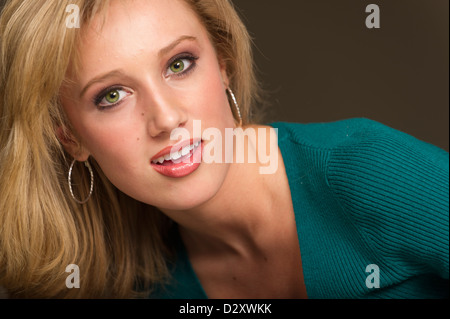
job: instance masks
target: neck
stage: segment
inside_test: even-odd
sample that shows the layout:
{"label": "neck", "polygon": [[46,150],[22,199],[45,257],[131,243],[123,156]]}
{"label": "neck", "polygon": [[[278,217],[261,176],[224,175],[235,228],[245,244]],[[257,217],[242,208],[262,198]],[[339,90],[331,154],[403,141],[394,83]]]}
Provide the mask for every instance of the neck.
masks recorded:
{"label": "neck", "polygon": [[[164,210],[164,212],[179,225],[181,236],[185,242],[190,242],[197,250],[212,251],[222,251],[227,250],[234,253],[243,254],[247,251],[255,251],[266,231],[266,227],[271,224],[270,220],[279,190],[278,174],[260,175],[260,163],[238,163],[234,161],[230,165],[227,175],[219,191],[206,202],[192,209],[184,211],[172,211]],[[249,143],[255,143],[255,149],[257,142],[249,140]]]}

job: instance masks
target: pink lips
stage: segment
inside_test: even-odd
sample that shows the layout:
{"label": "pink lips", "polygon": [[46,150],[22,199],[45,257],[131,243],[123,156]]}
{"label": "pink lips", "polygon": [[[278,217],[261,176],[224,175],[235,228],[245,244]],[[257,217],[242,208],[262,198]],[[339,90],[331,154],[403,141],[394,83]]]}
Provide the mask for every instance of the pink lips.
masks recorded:
{"label": "pink lips", "polygon": [[[200,166],[202,153],[203,144],[200,139],[194,139],[186,140],[172,146],[169,146],[163,149],[151,158],[150,163],[153,168],[158,172],[164,176],[178,178],[186,176],[192,173]],[[162,157],[179,151],[187,146],[196,144],[197,142],[201,142],[198,146],[190,150],[188,154],[176,160],[166,160],[162,163],[155,163],[153,162]]]}

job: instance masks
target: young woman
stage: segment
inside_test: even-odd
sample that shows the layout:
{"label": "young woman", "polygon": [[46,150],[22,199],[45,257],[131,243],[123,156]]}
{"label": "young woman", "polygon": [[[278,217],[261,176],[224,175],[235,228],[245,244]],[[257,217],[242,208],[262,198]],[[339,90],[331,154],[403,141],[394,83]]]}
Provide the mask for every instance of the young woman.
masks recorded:
{"label": "young woman", "polygon": [[[281,123],[263,126],[250,116],[259,92],[253,72],[249,36],[228,0],[100,0],[34,1],[8,0],[0,18],[1,56],[0,129],[0,284],[11,297],[113,297],[192,298],[437,298],[448,296],[448,152],[365,118],[328,123],[301,125]],[[66,267],[75,265],[79,271],[79,288],[68,285]],[[262,174],[264,153],[277,168]],[[279,147],[273,148],[275,136]]]}

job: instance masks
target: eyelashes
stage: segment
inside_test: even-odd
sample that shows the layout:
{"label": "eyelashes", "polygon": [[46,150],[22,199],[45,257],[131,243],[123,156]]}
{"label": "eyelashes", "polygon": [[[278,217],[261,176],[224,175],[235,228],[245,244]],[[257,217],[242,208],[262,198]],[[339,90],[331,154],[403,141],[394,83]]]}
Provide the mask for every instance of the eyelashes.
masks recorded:
{"label": "eyelashes", "polygon": [[179,77],[181,76],[185,76],[189,73],[195,68],[198,57],[188,53],[183,53],[178,55],[171,59],[166,67],[166,77],[175,75]]}
{"label": "eyelashes", "polygon": [[94,97],[93,103],[100,109],[106,109],[106,108],[120,104],[123,99],[125,94],[121,93],[122,92],[127,92],[125,93],[131,94],[132,93],[121,86],[113,86],[104,89],[98,94]]}
{"label": "eyelashes", "polygon": [[[117,106],[128,96],[132,94],[132,91],[120,85],[114,85],[101,90],[98,94],[96,94],[92,101],[97,107],[100,110],[105,110]],[[181,53],[172,58],[166,65],[164,76],[167,78],[174,77],[175,79],[184,77],[190,74],[195,68],[197,64],[196,62],[199,58],[189,53]]]}

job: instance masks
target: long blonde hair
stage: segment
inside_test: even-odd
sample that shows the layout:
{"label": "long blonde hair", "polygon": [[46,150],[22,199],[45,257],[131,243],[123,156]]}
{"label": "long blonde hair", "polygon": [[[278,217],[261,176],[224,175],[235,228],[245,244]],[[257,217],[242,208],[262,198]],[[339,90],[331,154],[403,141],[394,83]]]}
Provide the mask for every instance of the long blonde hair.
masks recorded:
{"label": "long blonde hair", "polygon": [[[55,127],[70,126],[60,106],[58,94],[70,64],[76,60],[76,45],[84,26],[91,21],[93,16],[106,11],[109,2],[102,0],[8,0],[0,18],[0,283],[12,298],[80,297],[87,298],[134,297],[137,289],[148,292],[154,285],[168,278],[168,261],[171,254],[170,221],[156,209],[133,199],[119,191],[110,183],[97,164],[91,159],[95,180],[95,190],[89,201],[82,206],[72,200],[67,181],[67,174],[70,161],[55,133]],[[229,0],[185,0],[204,24],[221,60],[226,63],[231,85],[240,105],[244,124],[251,122],[250,109],[257,95],[257,83],[254,76],[249,35]],[[77,179],[77,192],[85,194],[89,193],[90,175],[81,165],[75,165],[73,174]],[[67,7],[70,3],[80,7],[81,29],[66,27]],[[78,265],[80,272],[80,288],[66,288],[66,280],[69,274],[65,270],[70,263]]]}

